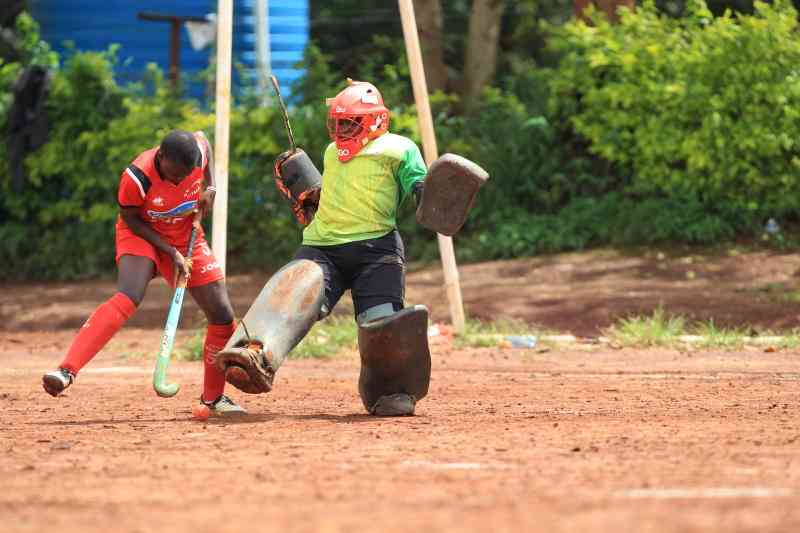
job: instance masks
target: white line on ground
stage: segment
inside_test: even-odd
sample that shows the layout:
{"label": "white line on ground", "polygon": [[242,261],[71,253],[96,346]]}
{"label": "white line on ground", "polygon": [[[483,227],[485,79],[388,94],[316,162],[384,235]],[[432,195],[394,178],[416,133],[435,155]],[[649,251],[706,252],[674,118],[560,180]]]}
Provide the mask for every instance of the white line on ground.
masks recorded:
{"label": "white line on ground", "polygon": [[754,487],[718,487],[714,488],[673,488],[651,489],[630,489],[617,492],[615,496],[624,498],[639,499],[684,499],[707,498],[764,498],[792,496],[796,494],[794,490],[782,488]]}

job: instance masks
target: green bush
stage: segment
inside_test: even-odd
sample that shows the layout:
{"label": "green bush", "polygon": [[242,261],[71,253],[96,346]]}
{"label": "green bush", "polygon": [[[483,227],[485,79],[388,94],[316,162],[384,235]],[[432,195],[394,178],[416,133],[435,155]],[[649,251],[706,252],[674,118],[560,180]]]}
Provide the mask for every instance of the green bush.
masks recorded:
{"label": "green bush", "polygon": [[589,142],[589,151],[625,169],[633,177],[629,190],[647,194],[664,194],[674,197],[690,195],[710,205],[722,204],[760,214],[779,215],[795,212],[800,204],[800,110],[800,79],[796,70],[800,60],[800,41],[797,37],[797,14],[789,2],[778,0],[771,5],[756,2],[754,15],[713,17],[702,0],[691,0],[684,18],[674,19],[661,14],[650,0],[634,13],[626,11],[619,25],[612,25],[595,12],[592,26],[576,20],[554,31],[553,47],[564,56],[551,82],[553,111]]}
{"label": "green bush", "polygon": [[704,204],[691,198],[636,198],[613,192],[599,197],[577,197],[556,212],[537,214],[518,207],[505,222],[482,227],[461,239],[457,250],[461,259],[469,261],[494,258],[510,258],[569,250],[581,250],[592,246],[609,245],[627,246],[674,242],[681,242],[699,245],[710,245],[731,239],[748,228],[752,221],[735,217],[731,213],[710,211]]}
{"label": "green bush", "polygon": [[[596,17],[593,27],[574,22],[555,30],[548,56],[557,68],[540,68],[519,52],[509,59],[498,87],[487,87],[471,115],[462,114],[457,96],[439,93],[431,96],[439,151],[463,154],[485,167],[491,175],[458,239],[456,249],[461,262],[505,258],[606,245],[632,245],[675,242],[708,245],[750,233],[768,216],[779,217],[784,228],[797,214],[796,176],[797,100],[800,90],[790,69],[797,53],[793,10],[781,1],[771,7],[758,4],[755,16],[712,19],[701,2],[693,1],[686,19],[663,18],[650,2],[615,27]],[[172,128],[203,130],[213,139],[215,116],[196,102],[179,98],[166,87],[162,73],[152,66],[141,85],[119,87],[113,77],[116,49],[103,52],[74,52],[55,70],[47,107],[53,127],[47,144],[26,159],[27,181],[21,194],[12,189],[4,158],[0,158],[0,250],[7,278],[72,279],[114,272],[113,235],[119,174],[136,154],[152,146]],[[261,107],[254,97],[239,97],[231,109],[227,262],[229,272],[274,268],[287,261],[300,242],[301,231],[272,182],[274,157],[289,147],[278,106]],[[307,74],[295,87],[290,116],[296,139],[320,168],[327,139],[324,99],[344,88],[344,76],[332,71],[328,56],[312,45],[303,60]],[[377,83],[392,111],[392,131],[420,141],[405,60],[397,38],[374,38],[375,54],[349,75]],[[0,64],[0,120],[8,107],[8,89],[25,64],[53,58],[30,19],[25,19],[27,63]],[[413,200],[401,207],[399,224],[410,260],[436,259],[436,236],[415,224]]]}

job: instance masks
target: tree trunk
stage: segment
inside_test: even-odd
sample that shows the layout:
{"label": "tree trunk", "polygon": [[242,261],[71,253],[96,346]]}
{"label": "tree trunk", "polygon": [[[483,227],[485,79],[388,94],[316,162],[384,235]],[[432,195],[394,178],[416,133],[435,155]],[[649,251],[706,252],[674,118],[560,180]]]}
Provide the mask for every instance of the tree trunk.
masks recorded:
{"label": "tree trunk", "polygon": [[598,10],[603,11],[612,22],[618,21],[619,17],[616,10],[621,6],[627,7],[632,10],[635,8],[635,0],[575,0],[574,5],[574,10],[575,16],[586,20],[583,15],[584,10],[590,5],[594,5]]}
{"label": "tree trunk", "polygon": [[502,14],[506,6],[506,0],[473,0],[469,23],[468,37],[467,41],[462,96],[466,109],[471,108],[479,97],[483,88],[492,81],[496,70]]}
{"label": "tree trunk", "polygon": [[439,90],[446,91],[448,83],[448,70],[444,61],[443,40],[443,22],[441,0],[413,0],[414,9],[416,17],[427,84],[429,92]]}

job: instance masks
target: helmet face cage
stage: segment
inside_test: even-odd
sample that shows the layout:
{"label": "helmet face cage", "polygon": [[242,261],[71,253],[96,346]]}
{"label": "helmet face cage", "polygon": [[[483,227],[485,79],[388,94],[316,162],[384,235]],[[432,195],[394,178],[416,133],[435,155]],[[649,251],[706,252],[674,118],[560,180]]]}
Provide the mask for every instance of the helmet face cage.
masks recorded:
{"label": "helmet face cage", "polygon": [[357,139],[363,136],[365,129],[363,116],[329,116],[327,120],[327,126],[330,137],[332,141],[347,141]]}

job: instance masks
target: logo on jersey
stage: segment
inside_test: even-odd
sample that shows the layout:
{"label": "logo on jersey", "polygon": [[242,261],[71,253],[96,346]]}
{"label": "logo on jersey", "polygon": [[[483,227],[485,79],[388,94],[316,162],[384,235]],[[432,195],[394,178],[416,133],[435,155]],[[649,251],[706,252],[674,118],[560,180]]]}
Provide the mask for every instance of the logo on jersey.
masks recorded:
{"label": "logo on jersey", "polygon": [[198,180],[190,186],[190,187],[184,194],[184,198],[189,198],[195,196],[199,193],[201,188],[201,184],[200,180]]}
{"label": "logo on jersey", "polygon": [[147,210],[147,215],[154,219],[165,219],[189,216],[197,209],[198,202],[194,200],[183,202],[177,206],[169,210],[165,211]]}
{"label": "logo on jersey", "polygon": [[203,266],[201,270],[200,269],[200,274],[202,274],[216,270],[220,268],[219,262],[215,261],[215,262],[208,263],[207,265]]}
{"label": "logo on jersey", "polygon": [[350,153],[349,149],[343,148],[345,149],[337,149],[338,156],[343,157],[349,156],[351,154]]}
{"label": "logo on jersey", "polygon": [[157,197],[153,199],[153,205],[158,206],[160,206],[159,207],[163,205],[164,201],[162,197]]}

